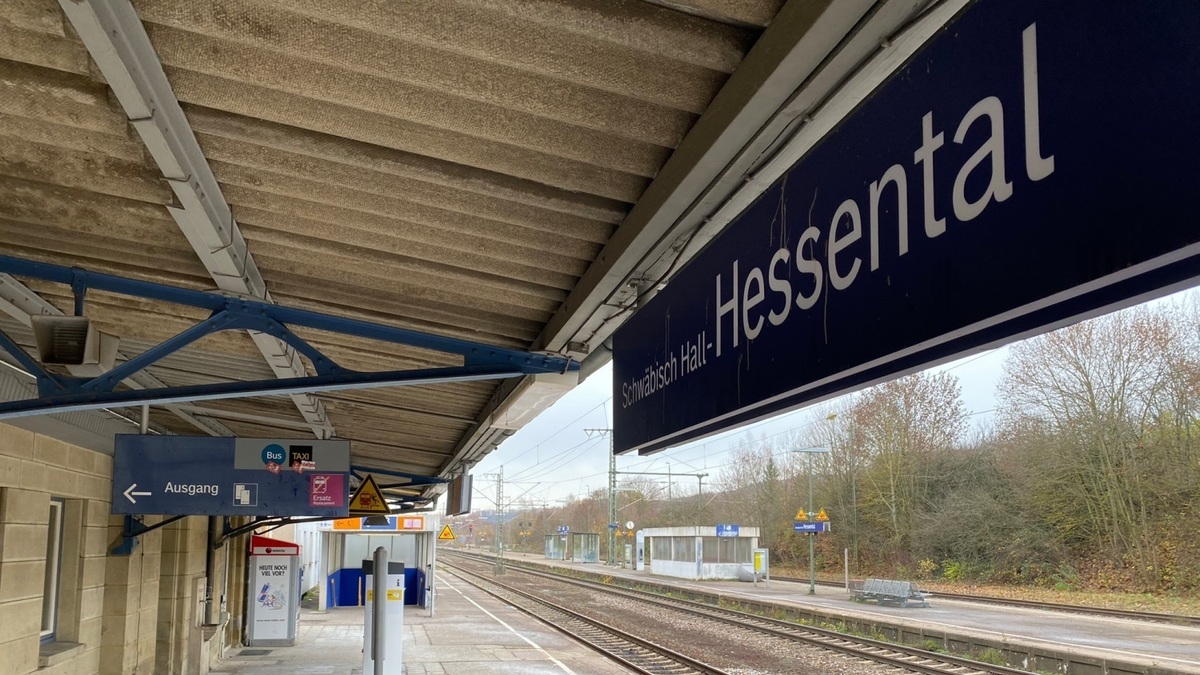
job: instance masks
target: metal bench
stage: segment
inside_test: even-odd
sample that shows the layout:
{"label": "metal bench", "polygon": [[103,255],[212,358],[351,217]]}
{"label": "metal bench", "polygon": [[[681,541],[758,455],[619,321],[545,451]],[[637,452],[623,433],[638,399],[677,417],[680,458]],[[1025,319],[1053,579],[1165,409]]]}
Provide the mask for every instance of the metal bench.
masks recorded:
{"label": "metal bench", "polygon": [[860,588],[851,589],[854,599],[858,601],[866,601],[875,600],[879,605],[894,604],[903,607],[928,607],[927,597],[914,582],[879,579],[867,579]]}

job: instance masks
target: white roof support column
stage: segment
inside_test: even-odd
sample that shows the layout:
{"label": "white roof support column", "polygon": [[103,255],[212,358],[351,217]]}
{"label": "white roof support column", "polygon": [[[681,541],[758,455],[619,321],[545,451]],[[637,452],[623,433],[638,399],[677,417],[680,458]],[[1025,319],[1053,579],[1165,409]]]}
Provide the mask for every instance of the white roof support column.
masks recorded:
{"label": "white roof support column", "polygon": [[[139,17],[128,0],[58,0],[61,7],[91,55],[176,196],[179,205],[167,208],[221,290],[271,301],[265,283],[250,254],[231,211],[187,121]],[[292,347],[272,337],[251,331],[250,335],[278,378],[305,377],[304,363]],[[322,402],[309,393],[290,396],[317,438],[330,438],[335,434]]]}
{"label": "white roof support column", "polygon": [[[26,326],[31,326],[30,316],[40,315],[57,316],[63,314],[58,308],[39,296],[26,286],[7,274],[0,274],[0,310]],[[231,436],[235,434],[229,428],[217,421],[199,417],[175,405],[165,405],[166,409],[209,435],[216,436]],[[124,379],[123,383],[133,389],[153,389],[167,386],[148,372],[141,371],[128,378]],[[118,358],[127,359],[124,355],[118,352]]]}

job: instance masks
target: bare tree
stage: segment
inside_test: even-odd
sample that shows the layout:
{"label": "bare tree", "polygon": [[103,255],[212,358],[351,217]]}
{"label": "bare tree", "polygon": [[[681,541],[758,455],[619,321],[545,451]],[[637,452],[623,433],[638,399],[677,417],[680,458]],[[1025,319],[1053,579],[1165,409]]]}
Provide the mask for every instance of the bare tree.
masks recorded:
{"label": "bare tree", "polygon": [[1152,584],[1158,563],[1151,522],[1155,514],[1195,490],[1197,455],[1193,437],[1197,410],[1197,357],[1195,324],[1181,308],[1152,308],[1143,306],[1080,323],[1012,346],[998,395],[1005,405],[1002,418],[1028,469],[1026,474],[1038,512],[1072,544],[1103,541],[1114,555],[1132,554],[1145,582]]}
{"label": "bare tree", "polygon": [[889,381],[865,391],[853,408],[854,447],[861,449],[870,463],[864,475],[866,486],[865,515],[877,519],[882,515],[886,520],[890,546],[895,551],[904,551],[916,526],[915,514],[928,503],[935,477],[924,475],[929,453],[950,449],[966,431],[966,416],[957,379],[951,374],[924,372]]}

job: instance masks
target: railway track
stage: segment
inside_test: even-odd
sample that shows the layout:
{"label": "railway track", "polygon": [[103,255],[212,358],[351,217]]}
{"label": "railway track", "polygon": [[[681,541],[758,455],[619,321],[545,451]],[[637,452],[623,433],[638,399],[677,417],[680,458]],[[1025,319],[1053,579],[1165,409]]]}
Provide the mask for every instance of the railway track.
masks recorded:
{"label": "railway track", "polygon": [[443,559],[438,564],[458,578],[549,624],[589,646],[596,651],[636,672],[646,675],[730,675],[726,671],[719,669],[617,628],[578,613],[572,610],[494,580],[485,578],[474,572],[458,566],[449,564]]}
{"label": "railway track", "polygon": [[[668,609],[790,640],[912,672],[940,675],[1028,675],[1029,671],[985,663],[963,658],[808,626],[685,600],[667,598],[650,592],[615,588],[607,584],[577,579],[529,568],[518,563],[505,566],[508,570],[629,598],[664,609]],[[491,558],[470,556],[474,560],[491,563]],[[446,565],[444,556],[440,562]]]}
{"label": "railway track", "polygon": [[[977,603],[1038,609],[1068,613],[1084,614],[1172,624],[1176,625],[1200,627],[1200,616],[1194,616],[1092,607],[988,596],[948,592],[930,591],[929,595],[934,598],[950,599]],[[783,576],[772,576],[772,580],[807,584],[809,579]],[[817,584],[822,586],[844,588],[844,583],[817,580]]]}

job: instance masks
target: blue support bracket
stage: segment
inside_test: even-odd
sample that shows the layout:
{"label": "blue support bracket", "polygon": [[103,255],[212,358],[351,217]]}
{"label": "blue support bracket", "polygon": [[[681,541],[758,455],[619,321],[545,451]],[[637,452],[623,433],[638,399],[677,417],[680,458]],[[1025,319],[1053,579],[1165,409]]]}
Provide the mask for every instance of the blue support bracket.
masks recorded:
{"label": "blue support bracket", "polygon": [[[59,376],[45,370],[11,339],[0,331],[0,348],[12,354],[19,364],[38,379],[38,399],[0,403],[0,419],[129,405],[148,405],[231,398],[493,379],[543,373],[563,373],[579,370],[579,363],[562,355],[533,353],[305,310],[284,307],[250,299],[187,289],[0,255],[0,272],[69,285],[74,295],[76,314],[82,314],[84,297],[89,289],[185,305],[210,311],[208,318],[93,379]],[[115,388],[124,379],[208,335],[223,330],[259,331],[285,341],[313,363],[317,376],[124,391]],[[386,372],[359,372],[342,367],[291,330],[297,326],[437,351],[462,357],[462,365]]]}
{"label": "blue support bracket", "polygon": [[74,316],[84,316],[84,306],[87,289],[87,271],[76,268],[73,272],[71,284],[74,301]]}
{"label": "blue support bracket", "polygon": [[125,515],[121,535],[110,548],[110,554],[116,556],[130,556],[137,546],[137,537],[175,522],[188,516],[179,515],[168,518],[154,525],[146,526],[141,516]]}

